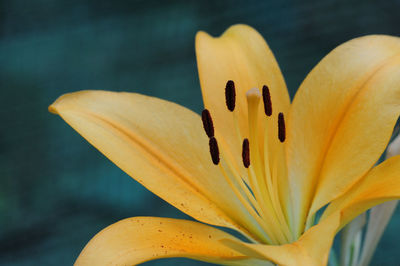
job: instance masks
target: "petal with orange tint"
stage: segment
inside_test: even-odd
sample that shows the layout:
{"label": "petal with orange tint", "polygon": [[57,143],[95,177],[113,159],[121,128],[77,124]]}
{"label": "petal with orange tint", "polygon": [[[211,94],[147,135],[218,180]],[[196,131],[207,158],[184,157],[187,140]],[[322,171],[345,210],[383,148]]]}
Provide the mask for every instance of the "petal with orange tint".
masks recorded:
{"label": "petal with orange tint", "polygon": [[[344,193],[368,171],[382,154],[389,140],[400,110],[400,38],[385,36],[368,36],[349,41],[335,49],[322,60],[310,73],[300,87],[293,102],[288,120],[288,141],[287,146],[289,179],[297,212],[294,216],[301,218],[295,223],[302,226],[308,212],[310,216],[325,204]],[[297,228],[299,234],[302,228]]]}
{"label": "petal with orange tint", "polygon": [[342,196],[332,202],[325,211],[320,220],[329,219],[329,216],[340,211],[342,214],[339,230],[354,218],[368,209],[374,206],[387,201],[396,199],[400,199],[400,156],[396,156],[388,159],[379,165],[375,167],[350,190]]}
{"label": "petal with orange tint", "polygon": [[184,257],[214,263],[220,263],[228,265],[261,265],[261,261],[249,258],[234,251],[221,244],[219,240],[224,239],[235,239],[234,237],[222,231],[200,223],[190,221],[174,219],[153,217],[136,217],[122,220],[104,229],[95,236],[86,246],[82,251],[75,263],[76,266],[95,265],[136,265],[151,260],[163,258],[178,257]]}
{"label": "petal with orange tint", "polygon": [[211,224],[239,229],[244,225],[250,229],[254,220],[242,208],[240,204],[216,166],[212,164],[208,150],[208,139],[202,128],[201,119],[198,115],[185,108],[173,103],[152,97],[131,93],[121,93],[101,91],[82,91],[62,96],[50,106],[50,110],[58,114],[95,147],[124,171],[151,191],[182,211],[201,221]]}

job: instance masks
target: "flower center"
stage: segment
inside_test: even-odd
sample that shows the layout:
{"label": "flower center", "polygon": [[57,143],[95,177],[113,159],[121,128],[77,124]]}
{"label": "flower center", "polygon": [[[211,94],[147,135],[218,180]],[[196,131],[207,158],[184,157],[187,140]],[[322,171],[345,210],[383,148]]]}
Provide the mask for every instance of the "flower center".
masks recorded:
{"label": "flower center", "polygon": [[[278,113],[275,141],[268,141],[271,134],[268,125],[271,121],[273,112],[271,96],[268,86],[264,85],[261,92],[256,88],[249,89],[246,94],[248,115],[248,138],[243,138],[238,124],[238,111],[236,107],[236,96],[235,83],[230,79],[226,84],[225,97],[227,109],[232,113],[237,137],[242,146],[242,162],[248,174],[244,176],[234,167],[235,163],[219,149],[212,118],[209,110],[204,109],[202,113],[202,120],[204,129],[209,139],[209,148],[212,162],[219,167],[224,177],[238,198],[250,215],[254,218],[256,226],[243,225],[250,233],[249,238],[256,242],[271,244],[283,244],[293,241],[293,235],[289,229],[287,203],[282,199],[288,195],[284,195],[280,178],[286,178],[283,144],[286,138],[284,114]],[[262,98],[265,116],[259,120],[259,104]],[[260,120],[263,124],[265,133],[262,139],[260,128]],[[270,155],[275,155],[271,159]]]}

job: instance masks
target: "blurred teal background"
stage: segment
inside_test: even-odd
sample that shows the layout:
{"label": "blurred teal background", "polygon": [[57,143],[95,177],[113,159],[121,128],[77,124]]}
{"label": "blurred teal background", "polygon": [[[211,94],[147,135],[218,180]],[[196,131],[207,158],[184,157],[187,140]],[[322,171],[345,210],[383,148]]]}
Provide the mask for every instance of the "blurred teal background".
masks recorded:
{"label": "blurred teal background", "polygon": [[[254,1],[168,1],[40,0],[34,1],[0,0],[0,242],[0,265],[72,265],[84,245],[101,229],[123,218],[137,216],[187,217],[135,182],[98,152],[57,116],[48,113],[47,106],[63,93],[86,89],[96,89],[139,92],[173,101],[200,112],[202,105],[194,52],[194,35],[200,29],[217,36],[232,24],[245,23],[256,28],[268,41],[278,60],[292,95],[309,70],[328,52],[341,43],[357,36],[376,33],[400,36],[400,1]],[[380,244],[372,265],[400,265],[398,248],[400,223],[400,209],[392,220]],[[169,259],[150,262],[145,265],[205,265],[203,263],[182,259]]]}

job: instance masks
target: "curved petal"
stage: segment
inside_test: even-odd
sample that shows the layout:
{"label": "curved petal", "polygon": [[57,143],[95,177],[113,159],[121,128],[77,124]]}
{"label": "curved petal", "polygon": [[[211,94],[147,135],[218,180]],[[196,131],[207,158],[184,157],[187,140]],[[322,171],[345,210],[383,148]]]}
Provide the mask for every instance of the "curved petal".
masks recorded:
{"label": "curved petal", "polygon": [[328,260],[329,254],[340,220],[340,214],[338,213],[331,216],[323,222],[316,225],[304,233],[299,240],[293,243],[279,246],[256,244],[249,244],[230,239],[222,240],[223,243],[229,247],[245,255],[260,259],[269,260],[279,265],[296,266],[315,266],[326,265]]}
{"label": "curved petal", "polygon": [[136,265],[150,260],[173,257],[183,257],[215,263],[246,265],[252,265],[248,262],[256,262],[224,246],[218,241],[223,238],[234,239],[234,237],[222,231],[200,223],[190,221],[174,219],[153,217],[135,217],[122,220],[104,229],[95,236],[86,246],[82,251],[75,263],[76,266],[95,265]]}
{"label": "curved petal", "polygon": [[321,221],[328,218],[331,215],[338,212],[342,213],[341,223],[339,229],[346,225],[350,221],[360,214],[364,212],[368,209],[374,206],[387,201],[396,199],[400,199],[400,156],[396,156],[388,159],[379,165],[375,167],[350,190],[342,196],[332,202],[325,211],[321,217]]}
{"label": "curved petal", "polygon": [[382,154],[389,140],[400,110],[400,84],[399,80],[400,50],[400,38],[385,36],[368,36],[352,40],[336,48],[321,61],[310,73],[299,88],[290,111],[288,122],[288,141],[287,146],[289,179],[294,197],[295,210],[299,212],[294,217],[300,217],[298,225],[303,224],[308,211],[311,215],[325,204],[344,193],[367,172]]}
{"label": "curved petal", "polygon": [[120,168],[151,191],[182,211],[199,220],[211,224],[242,229],[238,223],[249,226],[253,219],[244,211],[217,167],[212,164],[208,150],[208,140],[203,130],[200,117],[189,110],[176,104],[159,99],[138,94],[101,91],[82,91],[62,96],[50,106],[50,110],[58,114],[87,140]]}
{"label": "curved petal", "polygon": [[[235,112],[237,116],[242,137],[248,136],[248,129],[246,92],[253,88],[257,88],[261,91],[264,84],[270,88],[273,114],[269,120],[269,126],[274,129],[271,130],[270,147],[278,143],[277,128],[277,117],[279,112],[287,113],[290,102],[285,82],[274,56],[262,36],[254,29],[245,25],[235,25],[226,30],[220,37],[214,38],[204,32],[199,32],[196,36],[196,52],[199,75],[205,108],[209,109],[214,120],[217,132],[223,140],[224,150],[231,153],[231,159],[241,166],[241,140],[237,137],[233,120],[225,104],[225,86],[228,80],[234,80],[236,89],[236,105]],[[259,115],[261,132],[264,124],[263,115]],[[261,103],[258,112],[265,112]]]}

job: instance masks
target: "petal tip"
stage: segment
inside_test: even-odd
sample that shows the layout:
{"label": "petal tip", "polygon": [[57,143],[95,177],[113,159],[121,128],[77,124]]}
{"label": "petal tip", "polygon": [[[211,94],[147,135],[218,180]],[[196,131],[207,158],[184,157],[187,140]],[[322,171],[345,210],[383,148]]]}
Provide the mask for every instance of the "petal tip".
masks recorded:
{"label": "petal tip", "polygon": [[[60,113],[60,108],[67,106],[68,104],[77,99],[80,97],[85,96],[91,93],[95,92],[96,91],[85,90],[81,90],[83,91],[78,91],[64,94],[60,96],[48,107],[48,111],[51,113],[59,115]],[[106,91],[100,91],[104,93]]]}
{"label": "petal tip", "polygon": [[248,36],[248,35],[252,36],[254,34],[259,35],[262,39],[262,37],[258,31],[254,28],[246,24],[237,24],[230,26],[221,36],[221,37],[223,36],[236,35],[236,34]]}
{"label": "petal tip", "polygon": [[57,110],[54,104],[56,103],[51,104],[48,108],[48,111],[53,114],[58,114]]}
{"label": "petal tip", "polygon": [[216,38],[220,38],[226,35],[234,34],[240,32],[246,31],[249,32],[253,32],[258,33],[254,28],[248,25],[244,24],[234,24],[227,28],[222,34],[217,36],[213,36],[204,31],[198,31],[195,38],[196,40],[196,42],[200,40],[205,38],[209,38],[213,39]]}
{"label": "petal tip", "polygon": [[73,93],[66,93],[68,94],[64,94],[60,96],[48,107],[48,111],[53,114],[59,115],[59,111],[58,108],[63,99],[67,97],[68,95],[75,94]]}
{"label": "petal tip", "polygon": [[213,39],[213,37],[204,31],[199,31],[196,33],[195,40],[195,44],[197,48],[201,42],[208,40]]}
{"label": "petal tip", "polygon": [[225,31],[229,31],[244,30],[249,30],[254,31],[256,30],[252,27],[246,24],[239,23],[237,24],[232,25]]}

